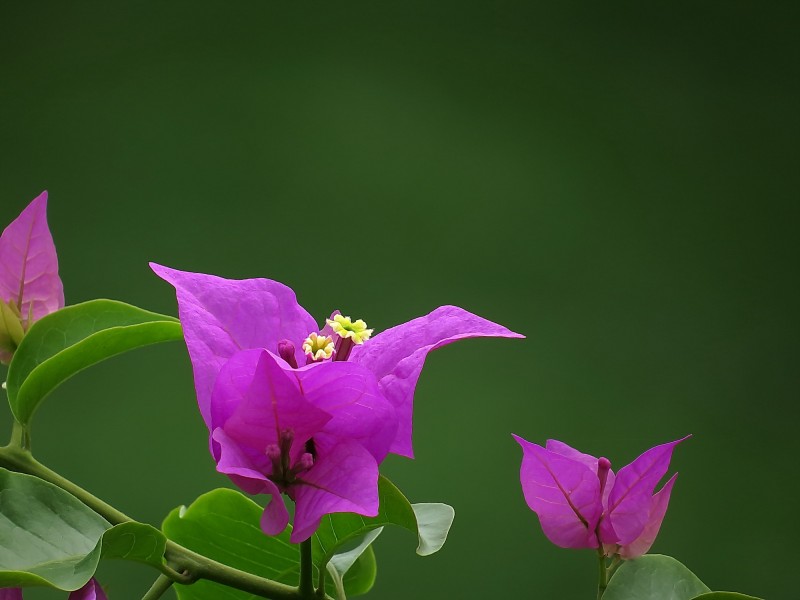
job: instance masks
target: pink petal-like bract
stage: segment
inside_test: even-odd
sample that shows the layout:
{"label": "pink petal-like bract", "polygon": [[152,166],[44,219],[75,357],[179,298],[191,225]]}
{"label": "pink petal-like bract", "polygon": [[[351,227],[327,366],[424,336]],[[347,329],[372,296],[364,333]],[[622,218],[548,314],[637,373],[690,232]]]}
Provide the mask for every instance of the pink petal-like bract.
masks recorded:
{"label": "pink petal-like bract", "polygon": [[23,596],[22,589],[20,588],[2,588],[0,591],[0,600],[22,600]]}
{"label": "pink petal-like bract", "polygon": [[[199,408],[207,426],[211,428],[210,403],[215,381],[221,367],[236,351],[260,347],[276,353],[278,344],[282,339],[301,340],[310,332],[318,330],[316,322],[297,302],[294,292],[283,284],[266,279],[229,280],[210,275],[178,271],[151,262],[151,267],[157,275],[174,286],[177,294],[180,318],[193,367]],[[296,351],[297,364],[304,364],[305,358],[299,346]]]}
{"label": "pink petal-like bract", "polygon": [[382,395],[376,377],[365,368],[350,362],[327,362],[309,366],[293,371],[301,386],[306,399],[316,407],[331,415],[331,420],[325,425],[324,430],[341,438],[358,442],[373,455],[378,463],[384,460],[395,437],[398,423],[394,406]]}
{"label": "pink petal-like bract", "polygon": [[298,543],[309,538],[317,528],[323,516],[330,513],[347,512],[370,517],[378,516],[379,500],[377,488],[379,472],[377,463],[372,455],[358,443],[348,440],[338,440],[334,437],[322,434],[314,438],[319,454],[319,459],[312,468],[301,476],[304,485],[298,485],[295,492],[296,506],[294,528],[290,539],[294,543]]}
{"label": "pink petal-like bract", "polygon": [[46,220],[47,192],[43,192],[29,204],[13,222],[7,226],[0,237],[0,297],[7,302],[13,299],[25,320],[30,313],[36,320],[63,307],[64,303],[63,287],[58,272],[58,262],[54,243]]}
{"label": "pink petal-like bract", "polygon": [[677,472],[651,499],[649,514],[646,524],[641,534],[634,541],[627,545],[620,547],[619,554],[623,559],[632,559],[647,553],[651,547],[659,531],[669,503],[671,492],[677,477]]}
{"label": "pink petal-like bract", "polygon": [[[273,496],[262,518],[262,527],[267,534],[275,534],[285,527],[288,517],[279,495],[280,490],[288,493],[296,501],[295,520],[291,541],[302,541],[312,534],[323,515],[335,512],[353,512],[366,516],[376,516],[378,504],[377,486],[378,462],[371,449],[384,457],[395,430],[381,422],[381,415],[394,420],[393,408],[380,394],[373,375],[358,365],[332,362],[313,364],[300,369],[287,368],[283,361],[265,350],[246,350],[234,354],[220,371],[211,399],[212,446],[218,470],[228,475],[234,483],[249,493],[268,493]],[[275,467],[278,450],[285,459],[286,467]]]}
{"label": "pink petal-like bract", "polygon": [[596,473],[598,466],[598,458],[581,452],[565,443],[558,440],[548,439],[545,446],[546,450],[550,451],[585,464],[592,472]]}
{"label": "pink petal-like bract", "polygon": [[67,600],[107,600],[107,596],[102,588],[96,580],[93,577],[88,583],[78,590],[71,592]]}
{"label": "pink petal-like bract", "polygon": [[382,392],[394,406],[399,419],[397,435],[390,449],[393,453],[413,458],[412,437],[412,420],[414,391],[427,354],[436,349],[460,339],[475,337],[496,337],[519,338],[525,337],[499,325],[455,306],[442,306],[427,315],[412,320],[381,332],[362,345],[356,346],[351,353],[350,360],[371,370],[378,379]]}
{"label": "pink petal-like bract", "polygon": [[285,529],[289,521],[289,515],[279,489],[264,473],[267,468],[266,457],[251,450],[243,449],[226,435],[223,429],[219,428],[213,431],[212,438],[216,445],[217,453],[217,470],[229,476],[232,482],[246,492],[253,495],[260,494],[267,494],[271,496],[262,516],[261,523],[262,530],[269,535],[277,535]]}
{"label": "pink petal-like bract", "polygon": [[613,540],[609,527],[601,527],[601,541],[605,543],[616,543],[622,546],[630,544],[640,536],[647,524],[650,511],[651,500],[655,487],[667,471],[674,447],[687,437],[648,449],[631,463],[620,469],[616,476],[609,498],[604,524],[613,529]]}
{"label": "pink petal-like bract", "polygon": [[538,515],[543,531],[550,541],[561,547],[572,548],[596,548],[598,544],[595,529],[600,518],[602,510],[600,494],[600,482],[596,472],[587,466],[583,460],[577,460],[552,451],[513,435],[523,450],[523,457],[520,478],[525,499],[529,507]]}
{"label": "pink petal-like bract", "polygon": [[[47,192],[41,192],[0,235],[0,299],[6,303],[13,302],[21,315],[25,330],[34,321],[63,307],[64,303],[63,285],[58,273],[58,263],[55,246],[47,222],[46,214],[47,200]],[[9,353],[4,352],[0,359],[7,363],[10,358]]]}
{"label": "pink petal-like bract", "polygon": [[[216,384],[212,398],[212,417],[215,427],[220,427],[241,446],[262,450],[271,444],[278,444],[281,430],[291,429],[299,445],[309,439],[331,419],[331,415],[316,407],[307,400],[296,379],[282,369],[274,356],[264,350],[246,350],[236,354],[224,365]],[[228,415],[223,416],[219,406],[234,407]]]}

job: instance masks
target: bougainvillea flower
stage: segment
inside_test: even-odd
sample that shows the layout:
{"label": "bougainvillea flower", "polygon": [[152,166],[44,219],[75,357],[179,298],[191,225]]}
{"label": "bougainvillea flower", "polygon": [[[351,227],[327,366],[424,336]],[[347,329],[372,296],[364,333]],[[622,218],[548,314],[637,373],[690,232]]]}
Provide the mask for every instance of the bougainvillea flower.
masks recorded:
{"label": "bougainvillea flower", "polygon": [[15,220],[0,234],[0,362],[8,363],[14,351],[19,344],[24,334],[34,321],[64,306],[63,286],[59,276],[56,251],[46,218],[47,192],[43,192],[29,204]]}
{"label": "bougainvillea flower", "polygon": [[252,494],[263,493],[272,495],[261,522],[264,532],[274,535],[286,528],[289,516],[279,494],[286,493],[297,503],[291,541],[300,542],[311,536],[326,513],[349,512],[375,517],[378,512],[378,464],[385,457],[396,430],[395,408],[381,395],[377,381],[371,373],[355,364],[344,362],[313,363],[295,370],[264,349],[250,349],[235,354],[222,366],[213,391],[211,402],[212,444],[218,470],[228,475],[239,487]]}
{"label": "bougainvillea flower", "polygon": [[584,454],[557,440],[548,440],[545,448],[513,435],[524,451],[520,475],[523,492],[527,504],[538,515],[544,534],[556,545],[568,548],[597,548],[603,546],[607,554],[617,554],[626,559],[634,558],[647,552],[655,539],[664,517],[677,473],[654,495],[654,489],[667,471],[674,447],[686,438],[663,444],[646,451],[615,475],[609,460]]}
{"label": "bougainvillea flower", "polygon": [[21,588],[2,588],[0,591],[0,600],[23,600],[22,590]]}
{"label": "bougainvillea flower", "polygon": [[93,577],[89,582],[80,589],[70,593],[68,600],[107,600],[107,597],[104,591],[98,582]]}
{"label": "bougainvillea flower", "polygon": [[524,337],[499,325],[454,306],[443,306],[424,316],[373,335],[364,322],[341,315],[336,311],[321,330],[309,313],[298,304],[294,292],[283,284],[267,279],[229,280],[209,275],[179,271],[151,263],[152,270],[176,288],[180,317],[193,367],[199,407],[206,424],[210,426],[210,404],[214,383],[223,365],[236,351],[260,347],[278,356],[293,368],[317,361],[350,362],[361,366],[372,372],[378,380],[381,393],[395,408],[399,420],[397,432],[389,450],[394,453],[412,457],[412,411],[414,390],[426,356],[431,351],[457,340],[472,337]]}

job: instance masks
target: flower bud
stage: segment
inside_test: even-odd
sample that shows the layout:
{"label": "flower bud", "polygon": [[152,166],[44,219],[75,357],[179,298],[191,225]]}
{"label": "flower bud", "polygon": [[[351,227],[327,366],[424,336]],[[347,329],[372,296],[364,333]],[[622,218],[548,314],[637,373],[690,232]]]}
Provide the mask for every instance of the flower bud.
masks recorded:
{"label": "flower bud", "polygon": [[600,492],[601,497],[605,489],[607,478],[611,467],[611,463],[608,459],[604,457],[600,457],[598,460],[597,474],[600,482]]}
{"label": "flower bud", "polygon": [[301,455],[298,460],[295,466],[295,472],[300,473],[309,469],[313,466],[314,462],[314,458],[311,454],[306,452]]}
{"label": "flower bud", "polygon": [[278,355],[284,360],[293,368],[298,368],[298,366],[295,355],[295,347],[293,343],[286,339],[282,339],[278,344]]}

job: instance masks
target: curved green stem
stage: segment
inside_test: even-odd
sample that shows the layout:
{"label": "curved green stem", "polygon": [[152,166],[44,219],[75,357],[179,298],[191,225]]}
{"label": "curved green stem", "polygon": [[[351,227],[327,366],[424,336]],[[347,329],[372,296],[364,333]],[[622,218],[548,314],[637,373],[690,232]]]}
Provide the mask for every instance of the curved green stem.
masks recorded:
{"label": "curved green stem", "polygon": [[[167,563],[161,567],[162,575],[180,584],[190,584],[200,579],[212,581],[262,597],[274,600],[305,600],[314,596],[302,593],[298,588],[286,585],[239,570],[194,552],[174,542],[167,540],[165,558]],[[0,447],[0,466],[19,472],[36,476],[61,488],[73,495],[112,524],[117,524],[134,521],[122,512],[35,460],[29,451],[12,444],[4,447]],[[311,573],[310,563],[307,571]]]}
{"label": "curved green stem", "polygon": [[142,600],[157,600],[173,585],[174,581],[170,578],[163,574],[161,574],[146,594],[143,596]]}
{"label": "curved green stem", "polygon": [[15,471],[33,475],[51,483],[70,493],[111,523],[116,524],[133,521],[130,517],[94,496],[87,491],[40,463],[34,458],[29,451],[14,445],[0,448],[0,465]]}
{"label": "curved green stem", "polygon": [[186,573],[194,581],[201,579],[212,581],[266,598],[274,600],[300,600],[304,597],[298,592],[298,588],[286,585],[233,568],[194,552],[168,539],[165,556],[168,562],[179,571]]}

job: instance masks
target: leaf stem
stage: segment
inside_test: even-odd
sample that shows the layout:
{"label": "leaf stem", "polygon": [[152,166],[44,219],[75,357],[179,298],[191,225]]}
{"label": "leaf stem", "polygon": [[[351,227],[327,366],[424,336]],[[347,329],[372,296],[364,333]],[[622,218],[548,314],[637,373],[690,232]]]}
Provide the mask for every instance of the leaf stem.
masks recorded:
{"label": "leaf stem", "polygon": [[194,580],[205,579],[211,581],[265,598],[276,600],[302,600],[303,598],[296,587],[286,585],[233,568],[194,552],[168,539],[165,556],[176,569],[185,573]]}
{"label": "leaf stem", "polygon": [[161,574],[141,600],[158,600],[173,584],[175,581],[163,574]]}
{"label": "leaf stem", "polygon": [[11,445],[0,448],[0,465],[15,471],[33,475],[51,483],[70,493],[96,512],[113,524],[128,522],[133,520],[125,514],[99,499],[77,485],[37,461],[28,450],[15,445]]}
{"label": "leaf stem", "polygon": [[301,597],[310,599],[314,597],[313,576],[313,570],[312,551],[311,538],[300,543],[300,579],[298,591]]}
{"label": "leaf stem", "polygon": [[601,544],[598,548],[598,585],[597,600],[601,600],[604,593],[607,587],[608,579],[608,572],[606,567],[606,563],[604,551]]}
{"label": "leaf stem", "polygon": [[622,561],[621,557],[617,554],[615,555],[607,569],[608,579],[612,576],[620,565],[621,565]]}
{"label": "leaf stem", "polygon": [[318,598],[325,598],[325,581],[326,577],[327,565],[324,567],[320,568],[318,577],[317,594]]}
{"label": "leaf stem", "polygon": [[[165,558],[167,563],[161,566],[162,575],[180,584],[191,584],[201,578],[272,600],[304,600],[313,598],[313,585],[310,586],[311,594],[301,591],[297,588],[239,570],[194,552],[170,540],[167,540]],[[65,490],[113,524],[135,521],[122,512],[40,463],[26,450],[13,445],[0,447],[0,466],[19,472],[36,476]],[[312,573],[311,558],[311,547],[309,541],[308,550],[308,573]],[[309,583],[313,580],[309,574]]]}
{"label": "leaf stem", "polygon": [[25,426],[15,420],[12,427],[12,433],[9,445],[23,450],[30,451],[31,447],[30,433]]}

